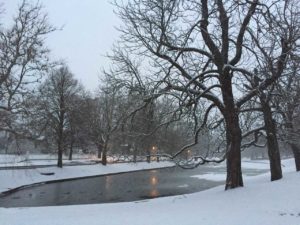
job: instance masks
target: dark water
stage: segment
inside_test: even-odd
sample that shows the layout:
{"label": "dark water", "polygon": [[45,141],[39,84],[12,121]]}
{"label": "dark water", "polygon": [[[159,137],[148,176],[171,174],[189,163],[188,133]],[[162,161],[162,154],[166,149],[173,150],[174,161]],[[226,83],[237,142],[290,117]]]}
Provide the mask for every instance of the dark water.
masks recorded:
{"label": "dark water", "polygon": [[[146,171],[135,172],[116,175],[105,176],[69,181],[47,184],[23,189],[9,195],[0,198],[0,207],[19,207],[42,206],[85,204],[117,202],[134,201],[147,199],[166,196],[170,196],[191,193],[207,189],[225,183],[198,179],[191,177],[193,175],[214,172],[225,172],[220,168],[201,167],[193,170],[184,170],[180,168],[170,168]],[[259,170],[247,170],[246,174],[251,175],[255,175],[265,171]]]}

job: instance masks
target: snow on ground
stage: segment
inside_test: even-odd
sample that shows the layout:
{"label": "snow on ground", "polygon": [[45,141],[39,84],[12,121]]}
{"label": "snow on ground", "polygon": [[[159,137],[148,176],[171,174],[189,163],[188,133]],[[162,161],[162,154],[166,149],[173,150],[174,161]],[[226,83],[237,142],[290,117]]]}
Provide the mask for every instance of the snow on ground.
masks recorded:
{"label": "snow on ground", "polygon": [[[49,154],[25,154],[21,155],[7,154],[0,154],[0,168],[3,167],[33,166],[42,165],[56,165],[57,163],[57,155]],[[86,163],[91,162],[91,160],[96,160],[96,159],[93,155],[79,154],[74,154],[73,159],[74,160],[69,160],[68,161],[67,156],[63,156],[63,163],[66,164],[73,164],[77,162]]]}
{"label": "snow on ground", "polygon": [[[266,159],[262,160],[263,159],[256,160],[252,160],[247,158],[243,158],[242,161],[242,168],[247,169],[270,169],[269,162],[270,161]],[[209,164],[209,166],[217,168],[226,167],[226,161],[225,161],[221,163],[213,163]],[[282,167],[285,167],[285,165],[288,161],[289,162],[294,160],[287,159],[283,159],[281,165],[282,163]]]}
{"label": "snow on ground", "polygon": [[[243,168],[252,169],[270,169],[269,162],[269,160],[243,160],[242,162],[242,166]],[[289,161],[283,160],[282,160],[282,167],[286,166],[284,165]]]}
{"label": "snow on ground", "polygon": [[[160,168],[173,166],[175,164],[168,162],[151,162],[150,164],[145,162],[140,162],[135,164],[133,163],[124,163],[108,164],[107,166],[103,166],[100,164],[93,165],[75,166],[65,167],[61,168],[53,167],[30,169],[4,170],[0,170],[0,192],[6,191],[10,189],[16,188],[20,186],[53,180],[57,180],[74,178],[109,174],[116,173],[141,170],[146,169]],[[53,175],[43,175],[40,173],[48,173],[50,172],[56,173]]]}
{"label": "snow on ground", "polygon": [[224,186],[220,186],[209,190],[187,195],[168,197],[144,201],[124,203],[86,205],[72,206],[45,207],[25,208],[9,208],[11,209],[0,208],[0,213],[1,225],[82,225],[86,224],[93,225],[118,225],[122,224],[131,225],[227,225],[300,225],[300,173],[292,172],[295,169],[292,160],[285,160],[284,175],[284,179],[270,183],[269,173],[245,179],[245,187],[227,191],[224,191]]}
{"label": "snow on ground", "polygon": [[[226,179],[226,172],[225,174],[226,168],[225,170],[226,164],[224,163],[220,163],[222,164],[210,165],[211,166],[216,166],[214,167],[219,168],[223,167],[225,172],[221,173],[222,172],[214,173],[209,173],[190,176],[200,179],[204,179],[214,181],[225,181]],[[243,159],[242,162],[242,169],[250,169],[263,170],[267,170],[270,168],[268,160],[255,160]],[[286,167],[285,171],[290,170],[295,167],[294,164],[294,160],[292,159],[284,159],[286,160],[282,160],[282,168]],[[244,174],[243,176],[244,178],[249,177],[248,176]],[[249,176],[250,180],[252,176]]]}

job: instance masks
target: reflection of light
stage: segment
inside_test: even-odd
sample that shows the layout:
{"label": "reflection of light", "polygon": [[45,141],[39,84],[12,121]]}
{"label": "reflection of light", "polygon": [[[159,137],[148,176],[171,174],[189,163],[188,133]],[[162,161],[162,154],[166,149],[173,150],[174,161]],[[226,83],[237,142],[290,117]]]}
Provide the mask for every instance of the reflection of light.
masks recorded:
{"label": "reflection of light", "polygon": [[151,185],[156,185],[158,182],[157,178],[153,176],[152,178],[151,176]]}
{"label": "reflection of light", "polygon": [[154,198],[159,196],[159,191],[158,193],[157,189],[152,189],[150,192],[150,197]]}
{"label": "reflection of light", "polygon": [[158,178],[154,175],[150,177],[150,179],[151,187],[152,187],[149,194],[150,196],[150,197],[154,198],[159,196],[158,189],[157,191]]}

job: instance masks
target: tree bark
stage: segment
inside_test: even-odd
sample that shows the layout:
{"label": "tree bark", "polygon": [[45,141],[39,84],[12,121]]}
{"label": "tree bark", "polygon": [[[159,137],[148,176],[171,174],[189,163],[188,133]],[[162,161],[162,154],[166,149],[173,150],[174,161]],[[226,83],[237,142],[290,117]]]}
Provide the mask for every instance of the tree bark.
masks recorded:
{"label": "tree bark", "polygon": [[59,138],[58,143],[58,156],[57,167],[58,167],[62,168],[63,166],[63,160],[62,162],[63,154],[62,142]]}
{"label": "tree bark", "polygon": [[235,116],[233,113],[230,117],[232,118],[227,119],[226,123],[227,129],[226,128],[227,136],[227,176],[226,181],[225,190],[243,186],[242,172],[241,167],[241,139],[242,141],[241,129],[240,129],[238,116],[235,112]]}
{"label": "tree bark", "polygon": [[136,163],[137,161],[137,149],[135,145],[133,145],[133,162]]}
{"label": "tree bark", "polygon": [[282,177],[281,159],[280,154],[278,142],[276,134],[276,125],[274,119],[273,121],[272,112],[270,106],[264,94],[260,94],[260,99],[264,117],[265,128],[267,141],[268,154],[270,163],[271,179],[271,181],[273,181],[281,179]]}
{"label": "tree bark", "polygon": [[293,111],[288,111],[286,116],[285,119],[286,126],[288,134],[288,136],[290,140],[288,140],[288,144],[289,144],[292,150],[294,157],[295,161],[296,171],[300,171],[300,150],[299,146],[295,143],[294,131],[293,118]]}
{"label": "tree bark", "polygon": [[63,155],[63,147],[64,137],[64,133],[63,128],[64,130],[65,111],[65,101],[63,93],[60,93],[59,110],[59,121],[57,131],[58,137],[57,135],[58,153],[58,159],[57,166],[61,168],[63,167],[63,159],[62,161]]}
{"label": "tree bark", "polygon": [[73,139],[73,137],[70,144],[69,158],[69,160],[72,160],[73,150],[73,141],[74,143]]}
{"label": "tree bark", "polygon": [[225,119],[226,127],[227,151],[226,160],[227,158],[227,176],[226,181],[225,190],[243,186],[242,172],[241,167],[241,146],[242,136],[240,127],[239,122],[239,113],[237,107],[235,106],[233,93],[232,90],[232,85],[231,78],[229,73],[225,71],[222,75],[220,80],[222,85],[221,90],[222,88],[222,94],[225,107],[223,114]]}
{"label": "tree bark", "polygon": [[151,161],[151,155],[149,154],[151,154],[150,150],[147,150],[147,153],[146,160],[149,164]]}
{"label": "tree bark", "polygon": [[105,143],[103,148],[102,155],[102,160],[101,158],[102,165],[107,165],[107,143]]}
{"label": "tree bark", "polygon": [[290,143],[290,145],[292,149],[295,161],[296,171],[300,171],[300,149],[297,145],[292,143],[291,145]]}
{"label": "tree bark", "polygon": [[102,158],[101,161],[102,165],[107,165],[107,155],[105,149],[102,154]]}
{"label": "tree bark", "polygon": [[[58,157],[57,166],[61,168],[63,167],[63,160],[62,162],[63,154],[63,120],[62,120],[59,125],[57,145],[58,149]],[[62,118],[64,117],[62,116],[61,116]]]}
{"label": "tree bark", "polygon": [[102,161],[102,165],[107,165],[107,155],[105,149],[102,154],[102,158],[101,163]]}

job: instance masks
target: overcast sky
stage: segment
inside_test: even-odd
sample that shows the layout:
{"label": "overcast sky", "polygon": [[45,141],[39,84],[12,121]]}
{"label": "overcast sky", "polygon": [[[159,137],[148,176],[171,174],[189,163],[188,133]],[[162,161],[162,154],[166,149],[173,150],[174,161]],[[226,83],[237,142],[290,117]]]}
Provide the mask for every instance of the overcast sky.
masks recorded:
{"label": "overcast sky", "polygon": [[[113,12],[113,7],[108,0],[39,0],[45,7],[45,11],[48,12],[50,23],[55,26],[59,27],[63,26],[63,31],[57,31],[49,36],[47,43],[52,51],[52,56],[56,59],[65,59],[71,70],[80,81],[90,90],[94,90],[99,84],[98,78],[100,74],[101,67],[108,66],[109,62],[104,56],[111,48],[113,43],[118,37],[118,33],[114,27],[120,24],[117,17]],[[4,24],[9,21],[16,11],[17,7],[22,1],[20,0],[0,0],[4,3],[5,15],[2,19],[4,19]],[[37,2],[37,0],[32,0],[28,2]]]}

